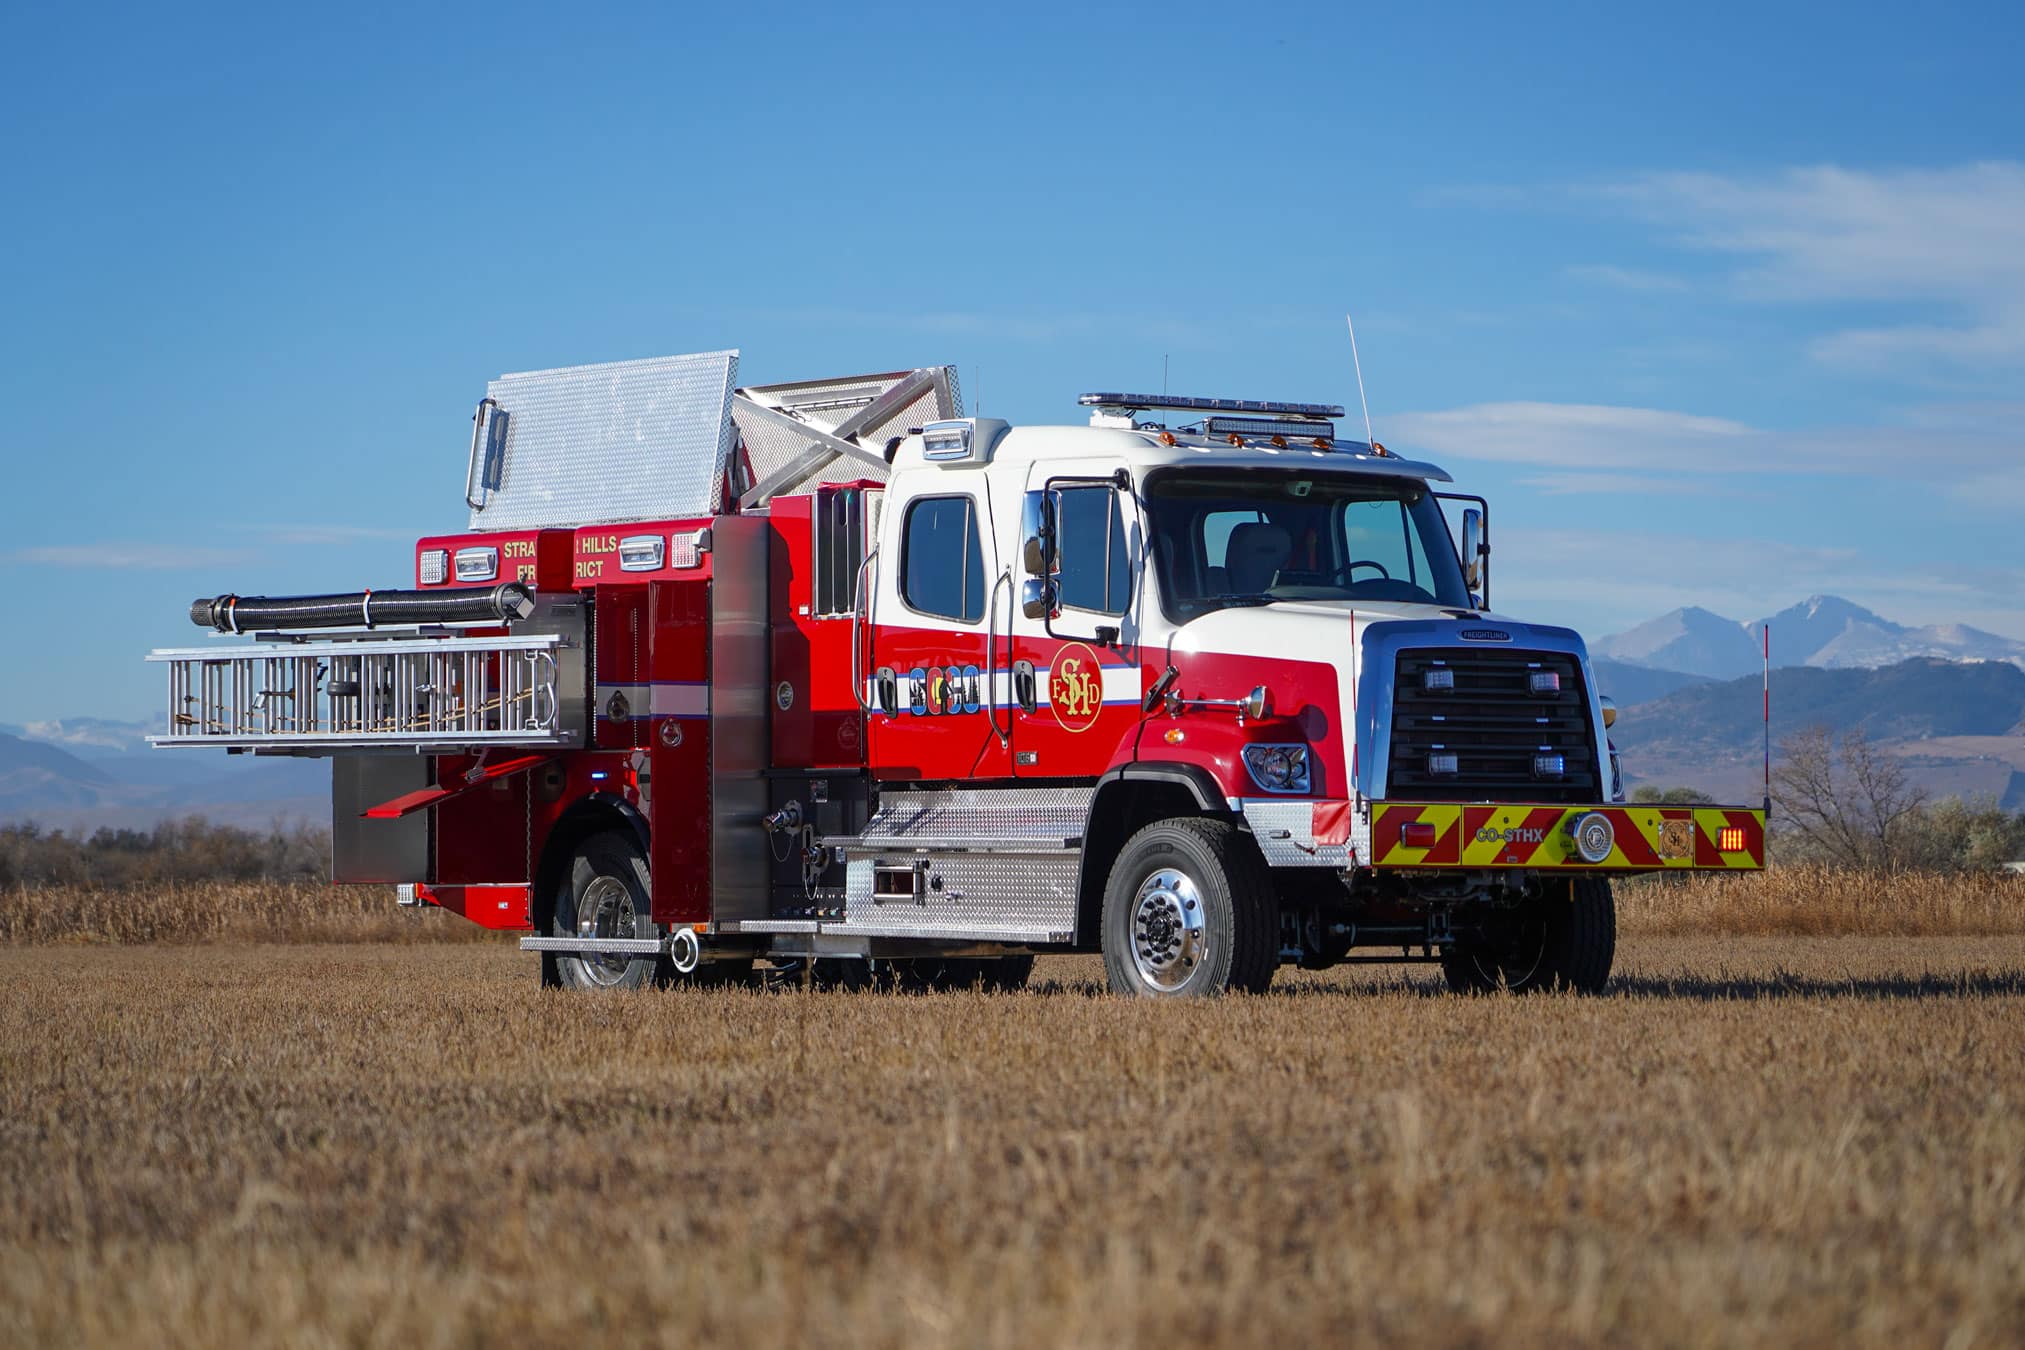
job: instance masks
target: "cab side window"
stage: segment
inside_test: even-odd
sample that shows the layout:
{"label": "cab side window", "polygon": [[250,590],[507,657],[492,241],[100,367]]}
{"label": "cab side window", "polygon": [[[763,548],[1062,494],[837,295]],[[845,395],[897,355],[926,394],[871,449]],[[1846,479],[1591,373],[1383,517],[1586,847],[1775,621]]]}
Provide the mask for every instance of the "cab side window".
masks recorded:
{"label": "cab side window", "polygon": [[904,524],[900,590],[905,603],[918,613],[969,623],[982,619],[985,607],[985,579],[976,506],[969,496],[918,498],[908,506]]}
{"label": "cab side window", "polygon": [[1124,614],[1130,604],[1130,571],[1126,537],[1116,491],[1108,487],[1065,488],[1058,492],[1059,584],[1062,605],[1110,615]]}

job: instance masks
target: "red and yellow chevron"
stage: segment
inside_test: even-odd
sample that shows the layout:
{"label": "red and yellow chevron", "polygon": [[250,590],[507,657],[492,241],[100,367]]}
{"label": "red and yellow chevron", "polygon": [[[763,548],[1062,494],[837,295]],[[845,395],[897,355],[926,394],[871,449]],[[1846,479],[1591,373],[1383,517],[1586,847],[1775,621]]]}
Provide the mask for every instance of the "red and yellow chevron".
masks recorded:
{"label": "red and yellow chevron", "polygon": [[[1378,868],[1511,867],[1633,871],[1688,870],[1752,870],[1764,868],[1765,811],[1758,808],[1724,807],[1423,804],[1386,802],[1374,805],[1371,838],[1372,865]],[[1609,820],[1614,834],[1611,852],[1602,862],[1588,863],[1575,846],[1575,822],[1594,811]]]}

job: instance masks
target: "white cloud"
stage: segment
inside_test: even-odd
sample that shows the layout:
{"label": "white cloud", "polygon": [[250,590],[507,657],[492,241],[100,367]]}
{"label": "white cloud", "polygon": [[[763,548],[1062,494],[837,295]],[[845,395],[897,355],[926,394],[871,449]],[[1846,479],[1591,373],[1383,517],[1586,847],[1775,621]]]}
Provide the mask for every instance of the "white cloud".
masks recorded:
{"label": "white cloud", "polygon": [[412,539],[415,532],[372,526],[337,524],[261,524],[247,527],[274,542],[313,545],[331,545],[363,540]]}
{"label": "white cloud", "polygon": [[107,543],[103,544],[33,547],[15,550],[6,555],[10,562],[52,566],[142,570],[184,570],[220,566],[245,561],[250,555],[246,550],[170,545]]}
{"label": "white cloud", "polygon": [[1441,457],[1545,465],[1564,472],[1601,470],[1609,473],[1692,472],[1758,468],[1765,448],[1765,433],[1730,419],[1646,408],[1536,402],[1508,402],[1473,405],[1452,410],[1398,414],[1386,418],[1390,438]]}
{"label": "white cloud", "polygon": [[2025,163],[1999,161],[1936,169],[1862,171],[1825,165],[1754,177],[1691,173],[1656,173],[1582,192],[1636,213],[1692,249],[1736,256],[1745,263],[1732,278],[1737,292],[1750,298],[1807,301],[1899,302],[1941,309],[1898,324],[1852,328],[1820,339],[1811,350],[1824,361],[1876,369],[1907,359],[1985,368],[2025,363],[2025,170]]}
{"label": "white cloud", "polygon": [[[1451,410],[1397,414],[1387,418],[1387,441],[1445,462],[1487,461],[1540,466],[1553,471],[1528,482],[1554,492],[1674,491],[1696,478],[1768,473],[1905,474],[1908,464],[1954,471],[1957,492],[1962,482],[2024,475],[2025,443],[2015,405],[2006,403],[1941,405],[1909,410],[1900,426],[1817,427],[1783,431],[1761,428],[1731,419],[1662,409],[1539,402],[1476,404]],[[2017,488],[2002,494],[2015,500]]]}

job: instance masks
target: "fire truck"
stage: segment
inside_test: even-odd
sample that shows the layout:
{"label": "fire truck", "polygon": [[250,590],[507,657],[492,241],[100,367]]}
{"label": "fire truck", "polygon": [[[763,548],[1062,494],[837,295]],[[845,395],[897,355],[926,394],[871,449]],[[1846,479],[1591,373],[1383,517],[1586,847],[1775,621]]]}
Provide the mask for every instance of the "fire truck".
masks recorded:
{"label": "fire truck", "polygon": [[397,884],[403,904],[438,906],[521,938],[547,984],[580,989],[719,982],[781,972],[827,983],[1022,986],[1038,953],[1101,953],[1112,990],[1154,998],[1265,990],[1279,967],[1404,960],[1439,963],[1454,990],[1603,989],[1614,958],[1612,879],[1634,873],[1763,867],[1763,808],[1627,804],[1604,699],[1578,633],[1493,612],[1487,502],[1444,490],[1446,471],[1338,434],[1334,404],[1087,393],[1088,426],[1020,426],[964,413],[953,367],[740,388],[735,351],[507,374],[476,405],[465,478],[466,528],[417,541],[412,586],[313,597],[212,596],[192,606],[204,643],[150,654],[167,675],[165,745],[331,760],[334,882]]}

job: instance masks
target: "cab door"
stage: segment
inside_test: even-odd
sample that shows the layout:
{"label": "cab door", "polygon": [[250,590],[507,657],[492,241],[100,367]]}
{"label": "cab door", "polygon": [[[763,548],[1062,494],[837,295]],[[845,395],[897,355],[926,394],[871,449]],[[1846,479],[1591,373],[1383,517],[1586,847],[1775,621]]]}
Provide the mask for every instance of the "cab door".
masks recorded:
{"label": "cab door", "polygon": [[[1019,601],[1012,616],[1011,721],[1016,774],[1027,777],[1092,779],[1134,755],[1145,682],[1140,651],[1139,581],[1143,566],[1143,529],[1123,466],[1107,462],[1052,462],[1031,468],[1022,513],[1020,556],[1013,561]],[[1043,560],[1048,575],[1040,576],[1034,562]]]}
{"label": "cab door", "polygon": [[991,667],[1007,664],[1006,622],[1012,582],[1001,565],[987,474],[957,470],[936,470],[888,493],[880,553],[874,562],[867,685],[870,762],[875,777],[894,780],[957,780],[1010,776],[1012,769],[1002,685],[994,690]]}

